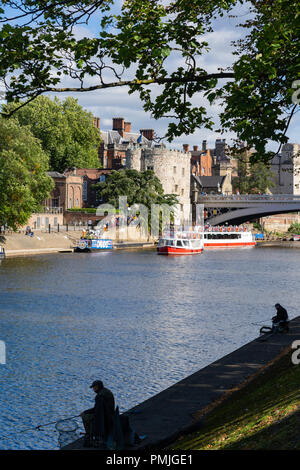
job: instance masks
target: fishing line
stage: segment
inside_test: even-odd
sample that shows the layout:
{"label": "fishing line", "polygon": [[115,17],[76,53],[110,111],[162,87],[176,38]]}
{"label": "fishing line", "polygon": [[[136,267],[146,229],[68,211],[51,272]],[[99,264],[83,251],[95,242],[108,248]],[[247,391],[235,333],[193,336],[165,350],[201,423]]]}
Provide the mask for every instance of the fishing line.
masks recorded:
{"label": "fishing line", "polygon": [[[59,419],[56,421],[54,421],[39,425],[30,428],[26,428],[21,430],[14,431],[13,434],[19,434],[31,431],[39,431],[43,430],[41,428],[59,423],[65,421],[80,417],[80,413],[79,415],[77,415],[65,418]],[[11,440],[15,439],[11,436],[2,436],[1,435],[0,440],[4,440],[7,439]]]}

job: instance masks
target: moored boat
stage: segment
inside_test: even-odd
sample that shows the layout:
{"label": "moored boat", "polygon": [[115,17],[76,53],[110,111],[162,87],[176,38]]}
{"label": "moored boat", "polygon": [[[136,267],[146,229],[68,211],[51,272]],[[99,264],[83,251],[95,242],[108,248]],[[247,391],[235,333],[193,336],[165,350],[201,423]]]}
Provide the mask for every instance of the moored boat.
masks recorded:
{"label": "moored boat", "polygon": [[88,233],[84,231],[82,236],[74,248],[74,252],[97,252],[103,250],[113,250],[113,243],[112,239],[102,238],[104,234],[103,232],[90,230]]}
{"label": "moored boat", "polygon": [[111,239],[80,239],[78,243],[74,248],[75,253],[76,252],[95,252],[103,250],[112,250],[113,248],[113,244]]}
{"label": "moored boat", "polygon": [[203,234],[199,232],[186,231],[188,232],[172,232],[164,233],[162,237],[159,240],[158,246],[157,250],[158,254],[169,255],[187,255],[198,254],[203,251]]}
{"label": "moored boat", "polygon": [[5,257],[5,250],[0,244],[0,259],[4,259]]}
{"label": "moored boat", "polygon": [[210,227],[204,230],[204,249],[219,248],[231,248],[252,247],[256,245],[255,237],[251,234],[253,233],[245,227],[235,226],[219,226],[215,227]]}

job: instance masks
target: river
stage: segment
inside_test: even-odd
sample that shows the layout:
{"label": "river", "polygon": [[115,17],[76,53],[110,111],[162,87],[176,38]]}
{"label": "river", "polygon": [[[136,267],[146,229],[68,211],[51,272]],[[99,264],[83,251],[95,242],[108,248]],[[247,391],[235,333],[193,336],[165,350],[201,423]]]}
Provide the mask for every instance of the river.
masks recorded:
{"label": "river", "polygon": [[259,323],[275,315],[274,303],[279,302],[286,307],[291,318],[298,316],[300,265],[300,250],[271,248],[256,248],[252,249],[208,251],[196,256],[169,257],[159,256],[153,251],[120,251],[90,254],[63,254],[7,259],[0,264],[0,339],[6,343],[6,365],[0,364],[0,449],[57,449],[57,434],[53,425],[41,431],[16,432],[23,429],[77,414],[93,405],[93,392],[88,388],[93,380],[100,379],[113,391],[121,411],[128,409],[246,343],[258,335]]}

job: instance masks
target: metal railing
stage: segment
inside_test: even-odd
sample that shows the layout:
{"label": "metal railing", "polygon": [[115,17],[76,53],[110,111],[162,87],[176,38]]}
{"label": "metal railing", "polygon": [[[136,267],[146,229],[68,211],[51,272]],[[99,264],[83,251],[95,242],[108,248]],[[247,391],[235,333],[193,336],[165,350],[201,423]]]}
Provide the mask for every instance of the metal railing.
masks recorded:
{"label": "metal railing", "polygon": [[300,202],[300,195],[292,195],[294,194],[286,195],[281,194],[275,195],[252,195],[254,194],[246,195],[237,195],[234,194],[230,195],[199,195],[199,200],[204,201],[260,201],[293,202],[291,201]]}
{"label": "metal railing", "polygon": [[36,213],[45,214],[62,214],[63,212],[63,208],[61,207],[49,207],[45,206],[40,208],[42,209]]}

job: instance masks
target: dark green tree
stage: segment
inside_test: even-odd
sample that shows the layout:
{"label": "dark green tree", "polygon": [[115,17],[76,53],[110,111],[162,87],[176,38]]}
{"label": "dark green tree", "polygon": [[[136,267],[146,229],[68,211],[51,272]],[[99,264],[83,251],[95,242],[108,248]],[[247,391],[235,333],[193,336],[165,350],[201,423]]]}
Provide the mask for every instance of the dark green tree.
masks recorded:
{"label": "dark green tree", "polygon": [[[62,172],[67,168],[77,167],[78,168],[86,168],[99,167],[98,149],[100,141],[99,131],[93,127],[92,121],[93,117],[92,114],[86,111],[78,104],[76,99],[70,97],[61,102],[56,96],[53,100],[46,96],[40,96],[35,100],[17,111],[14,115],[18,120],[21,125],[29,126],[33,135],[40,140],[44,150],[48,154],[51,170]],[[15,109],[18,104],[12,103],[7,106],[8,110]]]}
{"label": "dark green tree", "polygon": [[[261,160],[268,160],[272,155],[265,150],[269,140],[277,141],[280,145],[287,140],[286,133],[290,122],[297,109],[300,99],[297,89],[299,76],[299,0],[125,0],[121,2],[114,0],[50,1],[35,0],[3,0],[0,4],[0,22],[3,26],[0,35],[0,79],[5,79],[8,101],[24,99],[31,100],[45,92],[80,92],[124,86],[128,87],[130,93],[138,91],[146,111],[150,111],[155,118],[167,117],[172,118],[166,136],[170,141],[176,136],[193,133],[199,127],[212,129],[214,124],[207,107],[197,101],[202,94],[211,102],[218,100],[226,106],[220,116],[223,129],[234,131],[240,139],[257,150],[255,156]],[[212,73],[203,66],[203,58],[208,49],[207,34],[213,31],[215,19],[228,18],[234,8],[239,6],[248,8],[248,15],[242,15],[241,35],[235,46],[235,60],[230,69],[223,70],[219,68]],[[95,37],[76,38],[76,25],[91,22],[94,14],[100,27]],[[74,79],[74,85],[66,86],[61,79]],[[174,68],[170,67],[169,57],[173,60]],[[93,77],[94,85],[86,83]],[[153,89],[152,84],[158,85]]]}
{"label": "dark green tree", "polygon": [[18,122],[14,119],[9,120],[0,118],[0,225],[6,225],[15,230],[20,226],[25,225],[33,212],[39,209],[41,202],[48,197],[50,192],[54,186],[52,178],[47,175],[48,165],[48,158],[46,154],[43,150],[40,143],[31,133],[29,127],[21,127]]}
{"label": "dark green tree", "polygon": [[150,210],[152,204],[165,204],[172,206],[178,203],[176,195],[170,194],[164,194],[163,188],[160,181],[155,175],[153,171],[148,170],[143,172],[138,172],[137,170],[127,169],[126,170],[112,171],[106,178],[105,182],[98,183],[93,186],[93,189],[97,191],[98,197],[101,202],[110,204],[117,208],[119,204],[119,196],[126,196],[129,207],[135,204],[143,204]]}
{"label": "dark green tree", "polygon": [[250,162],[248,157],[245,153],[241,153],[241,154],[235,157],[238,161],[238,176],[233,178],[232,183],[234,192],[238,191],[242,194],[252,194],[265,193],[274,186],[274,177],[269,165],[261,161],[255,161]]}

